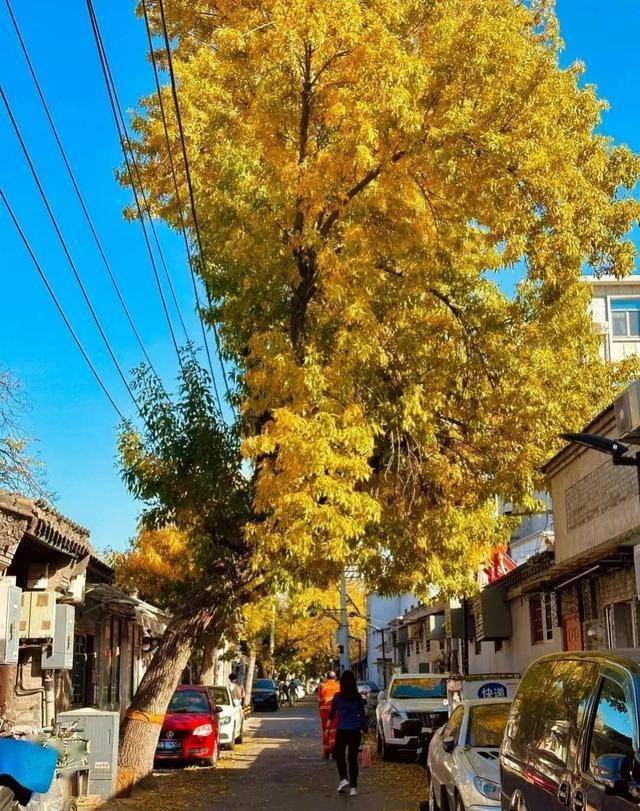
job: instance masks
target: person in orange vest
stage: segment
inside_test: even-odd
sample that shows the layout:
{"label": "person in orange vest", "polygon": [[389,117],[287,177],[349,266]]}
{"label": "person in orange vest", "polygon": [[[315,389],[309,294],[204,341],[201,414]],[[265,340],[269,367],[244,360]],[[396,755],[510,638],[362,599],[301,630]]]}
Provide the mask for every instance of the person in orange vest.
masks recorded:
{"label": "person in orange vest", "polygon": [[335,671],[328,671],[326,680],[319,685],[318,690],[319,711],[322,729],[322,747],[324,756],[328,758],[332,752],[335,741],[336,724],[329,724],[329,714],[333,698],[341,690]]}

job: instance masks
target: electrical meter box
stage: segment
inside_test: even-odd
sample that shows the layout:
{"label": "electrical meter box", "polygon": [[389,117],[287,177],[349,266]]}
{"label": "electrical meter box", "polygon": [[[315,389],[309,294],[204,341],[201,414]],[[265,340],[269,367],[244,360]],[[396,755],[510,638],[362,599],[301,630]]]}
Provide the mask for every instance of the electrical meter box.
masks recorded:
{"label": "electrical meter box", "polygon": [[75,615],[75,606],[65,604],[57,604],[55,608],[55,619],[52,643],[42,655],[41,665],[42,669],[73,669]]}
{"label": "electrical meter box", "polygon": [[22,601],[20,623],[20,637],[32,639],[52,638],[53,634],[55,621],[56,595],[54,591],[23,591],[22,596]]}
{"label": "electrical meter box", "polygon": [[69,724],[77,721],[77,730],[80,736],[90,741],[88,760],[89,776],[88,794],[98,794],[104,801],[114,797],[116,791],[117,757],[120,717],[118,712],[103,711],[91,708],[82,708],[63,712],[57,714],[57,722],[64,724]]}
{"label": "electrical meter box", "polygon": [[21,600],[22,590],[7,578],[0,578],[0,664],[14,664],[18,662],[19,633],[21,610]]}

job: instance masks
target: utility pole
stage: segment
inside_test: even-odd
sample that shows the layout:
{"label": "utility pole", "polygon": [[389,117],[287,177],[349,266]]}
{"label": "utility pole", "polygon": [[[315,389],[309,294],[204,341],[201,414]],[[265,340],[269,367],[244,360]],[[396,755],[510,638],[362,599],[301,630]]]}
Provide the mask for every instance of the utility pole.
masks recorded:
{"label": "utility pole", "polygon": [[343,568],[340,581],[340,614],[339,643],[342,647],[342,651],[340,655],[340,666],[342,673],[346,670],[350,669],[349,644],[349,630],[347,606],[347,595],[345,571]]}

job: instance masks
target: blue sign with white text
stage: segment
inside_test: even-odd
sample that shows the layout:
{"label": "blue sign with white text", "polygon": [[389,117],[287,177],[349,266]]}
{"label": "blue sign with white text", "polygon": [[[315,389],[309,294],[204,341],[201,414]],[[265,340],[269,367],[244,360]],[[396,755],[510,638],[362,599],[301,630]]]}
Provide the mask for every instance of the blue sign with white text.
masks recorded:
{"label": "blue sign with white text", "polygon": [[482,699],[499,698],[507,698],[507,690],[505,685],[498,683],[490,682],[482,685],[478,690],[478,697]]}

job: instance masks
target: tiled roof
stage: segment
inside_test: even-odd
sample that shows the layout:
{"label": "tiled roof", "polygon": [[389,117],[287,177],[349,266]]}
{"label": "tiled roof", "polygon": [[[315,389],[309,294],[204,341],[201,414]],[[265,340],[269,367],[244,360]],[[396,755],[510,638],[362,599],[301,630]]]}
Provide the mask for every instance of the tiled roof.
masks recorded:
{"label": "tiled roof", "polygon": [[15,494],[0,492],[0,511],[10,512],[19,516],[27,521],[26,535],[52,548],[75,557],[81,557],[91,553],[92,549],[89,540],[89,530],[72,521],[42,500],[35,500]]}

